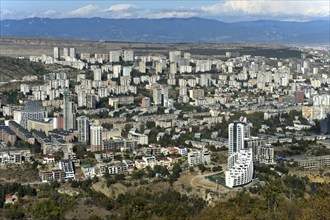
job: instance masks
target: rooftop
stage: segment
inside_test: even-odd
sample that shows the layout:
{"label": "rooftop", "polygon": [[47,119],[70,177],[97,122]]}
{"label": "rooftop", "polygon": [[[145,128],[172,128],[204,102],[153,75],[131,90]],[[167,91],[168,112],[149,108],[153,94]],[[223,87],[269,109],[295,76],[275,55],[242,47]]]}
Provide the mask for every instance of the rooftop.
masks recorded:
{"label": "rooftop", "polygon": [[31,100],[27,102],[25,106],[22,110],[24,112],[42,112],[42,109],[41,109],[38,101],[36,100]]}

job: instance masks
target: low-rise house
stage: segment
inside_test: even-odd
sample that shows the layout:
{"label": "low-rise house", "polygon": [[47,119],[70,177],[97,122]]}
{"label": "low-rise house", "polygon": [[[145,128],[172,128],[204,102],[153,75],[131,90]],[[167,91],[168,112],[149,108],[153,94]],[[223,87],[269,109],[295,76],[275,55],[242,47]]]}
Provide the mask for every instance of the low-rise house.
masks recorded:
{"label": "low-rise house", "polygon": [[89,164],[81,164],[80,166],[82,170],[82,171],[84,174],[85,178],[93,178],[96,174],[95,169],[96,168]]}
{"label": "low-rise house", "polygon": [[172,160],[169,156],[168,158],[156,158],[157,164],[157,165],[164,166],[168,167],[171,166],[172,162]]}
{"label": "low-rise house", "polygon": [[65,175],[65,179],[75,179],[75,172],[73,162],[70,160],[61,160],[59,163],[59,168],[63,170]]}
{"label": "low-rise house", "polygon": [[47,155],[49,156],[44,157],[43,162],[43,164],[51,164],[55,163],[55,157],[51,155]]}
{"label": "low-rise house", "polygon": [[40,170],[39,175],[43,183],[44,182],[55,181],[59,181],[63,179],[65,179],[65,174],[63,170],[59,169],[54,169],[50,171],[41,171]]}
{"label": "low-rise house", "polygon": [[131,173],[132,172],[135,170],[135,167],[132,161],[130,160],[123,160],[122,163],[126,165],[127,172]]}
{"label": "low-rise house", "polygon": [[132,140],[136,140],[137,144],[146,145],[148,144],[148,136],[143,134],[137,133],[133,131],[130,131],[128,135],[128,138]]}
{"label": "low-rise house", "polygon": [[167,155],[168,154],[172,155],[173,154],[177,154],[175,155],[179,154],[179,149],[176,147],[168,147],[167,146],[166,151],[163,152]]}
{"label": "low-rise house", "polygon": [[200,164],[210,164],[211,162],[211,158],[209,152],[204,150],[199,150],[201,151],[193,151],[188,153],[188,163],[191,167],[192,166]]}
{"label": "low-rise house", "polygon": [[107,166],[107,170],[110,175],[121,174],[126,174],[128,172],[127,167],[125,163],[120,162],[118,163],[113,163]]}
{"label": "low-rise house", "polygon": [[5,195],[4,198],[5,199],[4,203],[7,204],[14,204],[18,202],[18,196],[16,195]]}
{"label": "low-rise house", "polygon": [[188,155],[188,149],[185,147],[180,146],[178,147],[174,147],[177,148],[178,154],[179,154],[183,157],[184,157]]}
{"label": "low-rise house", "polygon": [[112,151],[108,150],[103,151],[105,152],[99,153],[95,153],[95,159],[100,162],[104,160],[114,160],[115,155]]}
{"label": "low-rise house", "polygon": [[134,162],[136,168],[139,170],[145,168],[146,166],[146,165],[145,161],[141,159],[142,160],[135,160],[135,164]]}
{"label": "low-rise house", "polygon": [[135,167],[138,169],[143,169],[147,167],[148,166],[152,168],[154,168],[155,165],[157,165],[157,162],[155,157],[150,155],[145,155],[147,156],[143,156],[141,160],[136,160],[135,163]]}

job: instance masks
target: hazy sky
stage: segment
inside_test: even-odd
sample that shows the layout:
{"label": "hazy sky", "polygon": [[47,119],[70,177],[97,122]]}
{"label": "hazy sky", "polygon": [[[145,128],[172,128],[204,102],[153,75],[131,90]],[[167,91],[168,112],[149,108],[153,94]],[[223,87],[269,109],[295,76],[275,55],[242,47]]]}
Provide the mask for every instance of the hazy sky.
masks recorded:
{"label": "hazy sky", "polygon": [[1,19],[18,19],[32,17],[67,18],[68,17],[94,17],[117,18],[160,18],[183,17],[198,17],[209,18],[226,21],[253,20],[263,19],[286,20],[299,21],[321,19],[330,19],[330,0],[321,1],[317,0],[256,0],[215,0],[211,1],[195,0],[180,0],[182,1],[166,0],[151,1],[146,0],[124,1],[119,0],[111,1],[63,0],[40,0],[36,1],[22,0],[0,0]]}

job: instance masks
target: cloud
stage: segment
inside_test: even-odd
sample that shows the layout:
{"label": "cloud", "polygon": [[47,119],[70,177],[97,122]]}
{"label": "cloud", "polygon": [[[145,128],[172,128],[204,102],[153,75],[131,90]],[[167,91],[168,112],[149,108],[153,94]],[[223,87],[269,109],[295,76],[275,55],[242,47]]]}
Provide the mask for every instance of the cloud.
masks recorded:
{"label": "cloud", "polygon": [[68,15],[75,16],[93,15],[96,16],[99,11],[98,7],[95,5],[86,5],[86,6],[73,10],[67,13]]}
{"label": "cloud", "polygon": [[269,0],[257,0],[259,1],[251,0],[245,0],[239,1],[225,0],[225,1],[214,4],[213,5],[203,6],[199,9],[205,13],[209,13],[213,15],[230,14],[236,15],[240,14],[247,15],[268,15],[272,16],[291,15],[295,15],[306,16],[310,17],[317,16],[323,17],[328,16],[330,11],[329,9],[330,3],[327,1],[309,0],[311,1],[297,1],[289,0],[285,1],[281,0],[277,1]]}
{"label": "cloud", "polygon": [[134,9],[138,9],[139,8],[135,5],[131,4],[120,4],[116,5],[113,5],[104,11],[109,12],[115,12],[126,11]]}
{"label": "cloud", "polygon": [[194,11],[171,11],[167,10],[169,11],[165,11],[153,13],[147,16],[150,18],[160,19],[161,18],[184,18],[197,16],[200,14]]}
{"label": "cloud", "polygon": [[50,10],[46,10],[46,11],[42,13],[42,15],[48,17],[48,16],[52,16],[52,15],[56,14],[56,11],[52,9],[48,9]]}
{"label": "cloud", "polygon": [[10,10],[6,9],[1,9],[0,12],[0,17],[3,18],[4,16],[4,18],[9,16],[13,14],[12,13]]}
{"label": "cloud", "polygon": [[330,10],[330,2],[325,0],[238,0],[217,0],[210,3],[200,3],[204,6],[185,7],[177,5],[180,3],[169,3],[169,7],[162,7],[158,8],[150,7],[143,7],[139,5],[139,1],[135,1],[134,4],[118,4],[105,7],[98,6],[97,2],[69,11],[61,11],[57,7],[39,12],[27,11],[23,9],[23,11],[12,11],[5,9],[0,10],[1,19],[35,17],[33,16],[57,18],[74,17],[92,17],[115,18],[153,18],[157,19],[164,18],[177,18],[198,17],[209,18],[226,21],[255,20],[263,19],[286,20],[295,20],[300,21],[318,19],[323,19],[329,16]]}
{"label": "cloud", "polygon": [[38,14],[35,12],[33,12],[29,14],[28,13],[27,18],[33,18],[38,17]]}

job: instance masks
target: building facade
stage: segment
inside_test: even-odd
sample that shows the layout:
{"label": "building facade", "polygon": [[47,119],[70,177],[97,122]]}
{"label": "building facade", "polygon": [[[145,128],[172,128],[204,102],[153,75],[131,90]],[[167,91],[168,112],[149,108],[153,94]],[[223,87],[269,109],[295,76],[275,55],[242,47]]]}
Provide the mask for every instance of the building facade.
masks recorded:
{"label": "building facade", "polygon": [[103,127],[101,126],[97,126],[93,125],[91,126],[90,127],[90,140],[91,150],[92,152],[104,150],[103,149],[102,133]]}
{"label": "building facade", "polygon": [[228,131],[228,147],[229,153],[228,151],[228,156],[233,155],[231,154],[236,153],[245,148],[244,146],[245,130],[246,125],[243,123],[239,122],[236,122],[229,124]]}
{"label": "building facade", "polygon": [[78,141],[82,143],[89,143],[90,139],[90,129],[89,118],[84,116],[81,116],[77,118],[77,122],[78,136]]}
{"label": "building facade", "polygon": [[21,116],[20,125],[21,123],[22,127],[27,128],[28,119],[29,120],[43,121],[46,115],[47,117],[47,112],[43,111],[40,107],[39,102],[35,100],[30,100],[32,101],[28,101],[25,106],[20,112],[21,112]]}
{"label": "building facade", "polygon": [[253,152],[251,147],[247,149],[244,139],[249,136],[249,132],[248,125],[242,122],[236,122],[229,124],[228,131],[228,165],[227,170],[225,173],[225,180],[226,186],[232,188],[236,186],[241,186],[246,184],[252,181],[253,177]]}
{"label": "building facade", "polygon": [[64,130],[68,130],[75,129],[76,127],[76,107],[74,103],[70,101],[70,97],[67,91],[65,89],[63,96],[63,128]]}
{"label": "building facade", "polygon": [[232,188],[237,186],[241,186],[247,184],[251,182],[253,178],[253,167],[252,148],[244,150],[240,150],[239,152],[236,152],[229,156],[228,161],[228,169],[225,173],[225,180],[226,186]]}

